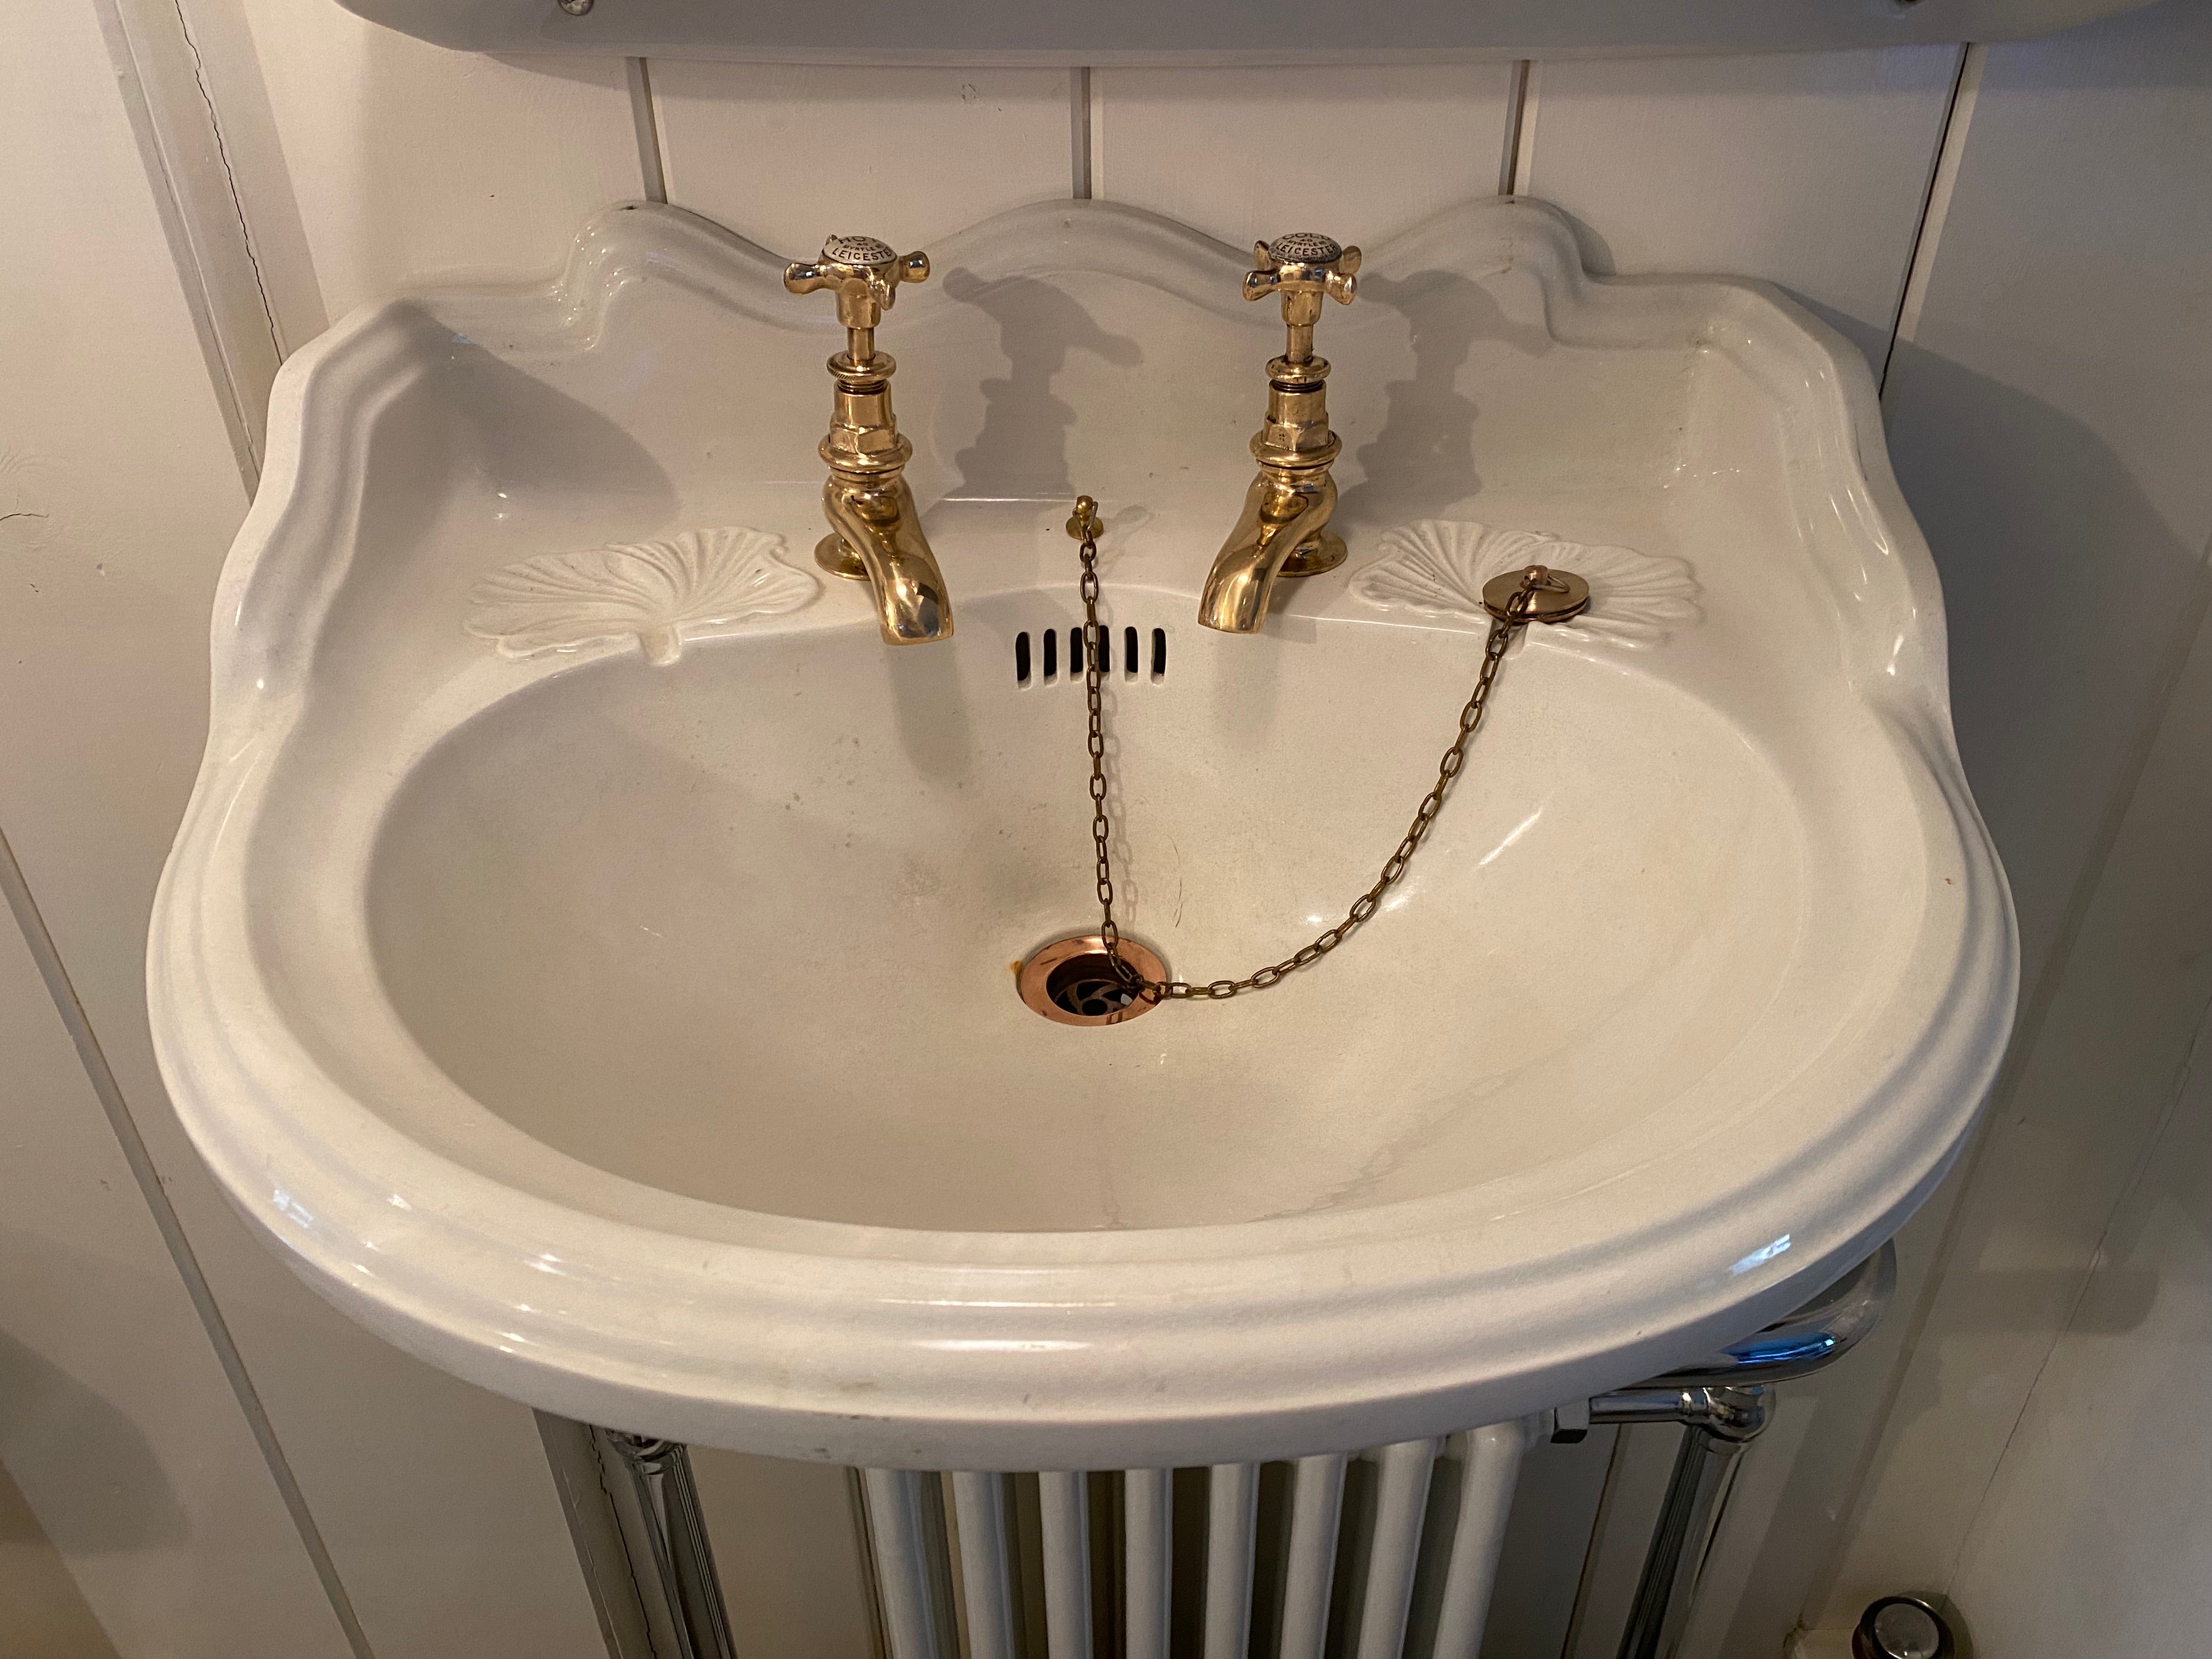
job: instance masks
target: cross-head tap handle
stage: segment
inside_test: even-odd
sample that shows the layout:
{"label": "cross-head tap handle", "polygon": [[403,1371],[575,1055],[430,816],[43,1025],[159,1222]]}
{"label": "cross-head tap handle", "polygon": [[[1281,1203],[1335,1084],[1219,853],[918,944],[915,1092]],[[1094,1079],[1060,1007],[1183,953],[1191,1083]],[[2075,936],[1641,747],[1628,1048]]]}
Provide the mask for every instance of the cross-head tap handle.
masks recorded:
{"label": "cross-head tap handle", "polygon": [[1323,295],[1347,305],[1355,298],[1361,252],[1357,246],[1342,246],[1332,238],[1315,232],[1293,232],[1254,246],[1255,268],[1243,277],[1243,298],[1254,301],[1272,294],[1280,295],[1284,320],[1291,333],[1287,360],[1299,364],[1311,358],[1311,330],[1319,319]]}
{"label": "cross-head tap handle", "polygon": [[873,331],[894,304],[899,284],[927,281],[931,269],[928,255],[918,251],[901,256],[888,244],[868,235],[833,234],[825,240],[820,258],[812,263],[793,263],[787,267],[783,283],[791,293],[804,294],[827,288],[835,292],[840,322],[848,330]]}

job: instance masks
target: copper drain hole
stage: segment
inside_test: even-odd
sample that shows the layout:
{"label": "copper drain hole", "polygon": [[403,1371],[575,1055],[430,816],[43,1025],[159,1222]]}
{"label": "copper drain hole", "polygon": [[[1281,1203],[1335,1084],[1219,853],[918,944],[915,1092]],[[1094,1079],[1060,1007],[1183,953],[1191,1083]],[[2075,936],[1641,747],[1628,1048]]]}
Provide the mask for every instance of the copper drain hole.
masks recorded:
{"label": "copper drain hole", "polygon": [[[1039,950],[1017,969],[1017,988],[1023,1001],[1033,1011],[1056,1023],[1082,1026],[1108,1025],[1135,1018],[1158,1005],[1140,996],[1120,978],[1105,951],[1103,936],[1094,933],[1060,939]],[[1154,952],[1125,937],[1119,942],[1121,960],[1149,981],[1165,981],[1165,965]]]}

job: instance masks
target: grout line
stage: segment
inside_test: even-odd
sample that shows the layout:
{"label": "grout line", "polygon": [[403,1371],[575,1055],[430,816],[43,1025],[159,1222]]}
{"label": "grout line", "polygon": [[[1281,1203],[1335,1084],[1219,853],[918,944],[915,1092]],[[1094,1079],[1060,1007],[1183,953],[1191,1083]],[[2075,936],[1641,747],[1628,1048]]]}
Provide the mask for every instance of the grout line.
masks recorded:
{"label": "grout line", "polygon": [[274,1431],[262,1402],[130,1109],[4,833],[0,833],[0,886],[130,1169],[174,1263],[356,1659],[374,1659],[373,1652],[322,1535]]}
{"label": "grout line", "polygon": [[1528,194],[1531,191],[1535,151],[1542,65],[1540,60],[1522,60],[1525,74],[1519,76],[1514,117],[1510,188],[1504,192],[1512,195]]}
{"label": "grout line", "polygon": [[662,204],[668,201],[665,162],[652,93],[648,61],[642,57],[624,58],[626,81],[633,118],[643,199]]}
{"label": "grout line", "polygon": [[1094,198],[1092,126],[1092,71],[1088,66],[1070,70],[1071,196],[1073,200],[1088,201]]}
{"label": "grout line", "polygon": [[1510,81],[1498,175],[1498,193],[1501,196],[1515,195],[1518,159],[1530,87],[1532,60],[1524,58],[1514,61]]}
{"label": "grout line", "polygon": [[1107,120],[1105,96],[1096,69],[1087,74],[1086,106],[1088,115],[1088,181],[1091,196],[1095,199],[1107,199],[1108,189],[1104,175]]}
{"label": "grout line", "polygon": [[1988,48],[1984,44],[1969,43],[1962,46],[1905,272],[1878,378],[1878,395],[1887,402],[1897,345],[1915,339],[1965,149]]}

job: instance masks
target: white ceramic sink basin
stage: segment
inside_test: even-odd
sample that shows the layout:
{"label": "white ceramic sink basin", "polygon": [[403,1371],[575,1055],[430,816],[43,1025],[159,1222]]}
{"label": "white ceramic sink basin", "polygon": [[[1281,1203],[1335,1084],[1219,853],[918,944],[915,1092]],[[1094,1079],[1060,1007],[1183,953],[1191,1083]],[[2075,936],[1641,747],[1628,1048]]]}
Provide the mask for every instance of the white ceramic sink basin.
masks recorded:
{"label": "white ceramic sink basin", "polygon": [[[939,276],[886,323],[916,492],[955,599],[953,640],[887,649],[860,588],[812,575],[827,317],[782,294],[769,256],[669,209],[619,210],[588,228],[557,284],[424,295],[355,317],[287,366],[272,411],[271,467],[217,605],[214,735],[159,902],[149,970],[157,1043],[179,1111],[231,1196],[340,1307],[441,1366],[568,1416],[781,1455],[925,1467],[1129,1467],[1358,1446],[1499,1419],[1664,1369],[1771,1318],[1871,1250],[1939,1178],[1972,1120],[2009,1025],[2015,969],[2007,896],[1951,746],[1934,574],[1887,471],[1868,374],[1846,344],[1767,291],[1737,283],[1593,283],[1546,209],[1476,204],[1368,254],[1360,305],[1327,323],[1348,565],[1285,590],[1261,636],[1197,628],[1196,590],[1241,498],[1273,320],[1237,303],[1236,253],[1147,215],[1087,204],[1019,210],[933,249]],[[1084,1030],[1041,1020],[1016,998],[1011,967],[1049,939],[1095,927],[1068,498],[1102,499],[1122,925],[1188,979],[1230,977],[1290,953],[1365,889],[1428,783],[1480,659],[1480,580],[1538,554],[1589,576],[1589,616],[1516,646],[1462,782],[1410,876],[1343,950],[1268,992]]]}
{"label": "white ceramic sink basin", "polygon": [[[1663,1111],[1760,1022],[1807,917],[1806,844],[1782,780],[1741,731],[1679,691],[1537,649],[1516,665],[1478,775],[1378,922],[1333,963],[1231,1005],[1168,1006],[1124,1030],[1076,1030],[1036,1018],[1012,994],[1011,961],[1091,916],[1080,684],[1018,689],[1008,638],[1021,620],[1060,609],[1024,594],[969,605],[952,649],[889,658],[867,627],[745,638],[667,675],[629,656],[555,677],[481,714],[409,773],[368,865],[368,937],[401,1021],[451,1080],[507,1122],[594,1168],[722,1206],[864,1225],[975,1231],[1182,1227],[1269,1220],[1432,1196],[1522,1174]],[[1286,955],[1364,889],[1431,776],[1478,653],[1469,635],[1332,623],[1305,643],[1220,638],[1189,628],[1188,600],[1146,591],[1116,609],[1176,627],[1169,675],[1115,688],[1128,848],[1120,884],[1126,925],[1175,963],[1212,979]],[[1363,689],[1387,683],[1408,711],[1376,741]],[[1289,744],[1277,704],[1286,684],[1301,688]]]}

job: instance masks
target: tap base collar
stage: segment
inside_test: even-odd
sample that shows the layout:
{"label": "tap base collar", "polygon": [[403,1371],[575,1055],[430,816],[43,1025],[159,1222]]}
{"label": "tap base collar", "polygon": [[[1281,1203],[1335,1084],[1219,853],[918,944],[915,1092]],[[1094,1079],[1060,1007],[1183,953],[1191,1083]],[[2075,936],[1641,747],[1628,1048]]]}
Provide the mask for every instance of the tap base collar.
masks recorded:
{"label": "tap base collar", "polygon": [[814,550],[814,559],[818,567],[830,574],[848,580],[866,582],[868,579],[866,569],[860,556],[838,534],[833,532],[820,538]]}
{"label": "tap base collar", "polygon": [[1278,579],[1319,574],[1335,568],[1345,562],[1347,556],[1346,544],[1342,538],[1333,532],[1325,531],[1297,547],[1285,559],[1277,572]]}

